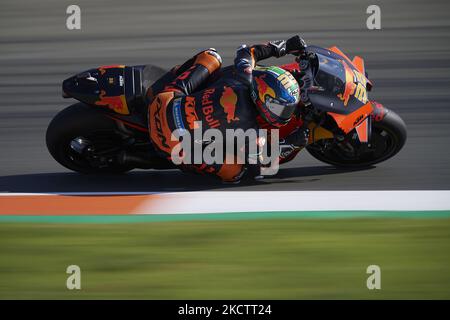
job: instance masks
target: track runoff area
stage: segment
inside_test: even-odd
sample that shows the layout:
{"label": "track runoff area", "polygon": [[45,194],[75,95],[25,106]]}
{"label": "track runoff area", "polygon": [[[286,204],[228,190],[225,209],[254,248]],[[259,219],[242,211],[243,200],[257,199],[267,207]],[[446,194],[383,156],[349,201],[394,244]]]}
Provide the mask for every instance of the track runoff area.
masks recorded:
{"label": "track runoff area", "polygon": [[450,190],[427,190],[425,191],[264,191],[180,192],[158,193],[76,193],[46,194],[4,193],[0,194],[0,222],[93,222],[97,223],[132,222],[182,221],[197,220],[238,220],[261,219],[295,218],[450,218]]}
{"label": "track runoff area", "polygon": [[[0,250],[6,258],[0,260],[0,270],[6,270],[0,281],[0,286],[9,290],[0,290],[0,299],[253,299],[450,299],[450,276],[447,271],[450,259],[450,191],[279,191],[252,192],[218,191],[211,192],[129,193],[1,194],[0,199]],[[81,268],[81,290],[66,290],[67,267],[74,264]],[[369,289],[367,283],[373,264],[381,269],[381,289]]]}

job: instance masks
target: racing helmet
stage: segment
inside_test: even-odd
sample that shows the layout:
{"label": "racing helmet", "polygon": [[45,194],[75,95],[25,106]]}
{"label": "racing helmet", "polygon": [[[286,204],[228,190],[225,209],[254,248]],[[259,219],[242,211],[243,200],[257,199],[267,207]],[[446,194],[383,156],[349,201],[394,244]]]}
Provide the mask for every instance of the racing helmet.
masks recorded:
{"label": "racing helmet", "polygon": [[253,71],[252,76],[251,93],[251,97],[263,119],[272,125],[278,127],[287,123],[293,115],[300,100],[299,93],[299,85],[291,73],[276,66],[266,67],[257,66]]}

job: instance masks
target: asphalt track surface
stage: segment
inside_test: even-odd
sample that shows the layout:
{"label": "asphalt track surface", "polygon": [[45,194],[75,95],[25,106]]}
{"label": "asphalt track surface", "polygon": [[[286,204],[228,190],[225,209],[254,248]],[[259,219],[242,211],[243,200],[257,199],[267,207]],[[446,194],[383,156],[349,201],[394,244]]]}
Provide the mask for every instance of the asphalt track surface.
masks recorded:
{"label": "asphalt track surface", "polygon": [[[0,4],[0,192],[91,192],[214,190],[314,190],[450,189],[450,20],[448,16],[450,1],[375,1],[382,9],[382,30],[369,31],[366,27],[366,8],[373,0],[317,1],[269,1],[265,0],[237,1],[147,1],[75,1],[82,9],[82,30],[69,32],[65,27],[66,9],[74,1],[62,0],[2,0]],[[236,47],[242,43],[252,44],[274,39],[285,39],[297,32],[311,44],[326,46],[336,45],[351,56],[358,54],[365,58],[368,72],[375,86],[370,96],[397,112],[407,123],[409,136],[406,146],[396,157],[370,169],[349,172],[333,168],[314,159],[305,152],[280,170],[279,175],[253,185],[226,186],[175,171],[136,171],[120,176],[84,176],[69,172],[52,159],[45,146],[45,130],[52,117],[71,102],[60,98],[60,82],[74,73],[100,65],[115,64],[153,64],[166,68],[182,62],[203,48],[214,47],[219,50],[226,64],[230,64]]]}

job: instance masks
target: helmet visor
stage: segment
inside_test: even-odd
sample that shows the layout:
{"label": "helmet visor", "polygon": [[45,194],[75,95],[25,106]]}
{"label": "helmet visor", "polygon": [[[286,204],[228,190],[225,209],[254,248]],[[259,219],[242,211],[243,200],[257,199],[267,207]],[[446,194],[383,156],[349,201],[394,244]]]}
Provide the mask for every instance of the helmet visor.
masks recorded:
{"label": "helmet visor", "polygon": [[290,103],[282,102],[278,100],[268,97],[266,101],[266,105],[269,111],[277,117],[283,120],[288,120],[293,114],[295,110],[297,104],[295,103]]}

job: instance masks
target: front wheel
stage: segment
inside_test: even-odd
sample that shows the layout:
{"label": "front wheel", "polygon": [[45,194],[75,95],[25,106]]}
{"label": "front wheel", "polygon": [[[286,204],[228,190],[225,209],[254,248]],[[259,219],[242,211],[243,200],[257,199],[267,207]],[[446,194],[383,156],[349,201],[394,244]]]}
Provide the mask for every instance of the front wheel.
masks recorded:
{"label": "front wheel", "polygon": [[324,139],[305,147],[314,158],[326,163],[341,167],[353,168],[370,166],[384,161],[394,156],[401,150],[405,143],[407,138],[407,130],[404,121],[393,111],[386,109],[386,115],[381,121],[372,121],[372,126],[371,139],[369,144],[362,144],[360,143],[355,130],[351,131],[343,142],[337,142],[332,139]]}
{"label": "front wheel", "polygon": [[117,153],[122,152],[123,138],[118,131],[114,120],[107,117],[102,113],[82,103],[78,103],[68,107],[57,114],[49,124],[46,134],[46,142],[48,150],[55,160],[65,167],[71,170],[82,173],[121,173],[129,171],[134,168],[120,164],[116,160]]}

